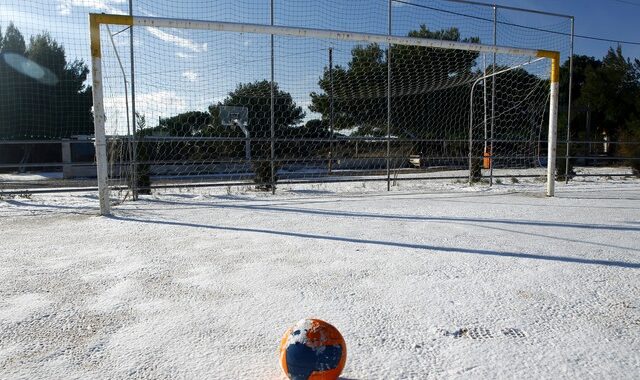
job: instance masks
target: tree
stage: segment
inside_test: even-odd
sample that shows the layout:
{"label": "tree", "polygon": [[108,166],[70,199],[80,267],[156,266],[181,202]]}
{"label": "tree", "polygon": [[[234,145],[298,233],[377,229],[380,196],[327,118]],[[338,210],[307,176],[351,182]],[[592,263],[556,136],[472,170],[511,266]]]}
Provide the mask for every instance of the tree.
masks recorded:
{"label": "tree", "polygon": [[[451,156],[450,150],[455,150],[458,156],[460,150],[468,151],[468,144],[441,142],[445,140],[461,140],[468,137],[469,104],[469,80],[478,73],[473,72],[478,53],[474,52],[415,46],[393,45],[388,52],[375,43],[364,46],[356,46],[351,53],[351,59],[346,66],[337,65],[331,73],[327,67],[319,81],[320,92],[311,93],[310,111],[321,113],[323,122],[329,123],[331,116],[331,99],[333,99],[333,124],[336,131],[348,129],[355,130],[352,135],[380,137],[386,136],[388,120],[390,134],[400,138],[428,140],[441,140],[437,143],[419,142],[407,146],[403,143],[395,144],[393,149],[433,156]],[[478,37],[462,38],[459,29],[454,28],[432,31],[422,24],[418,29],[409,32],[408,37],[423,38],[472,43],[480,43]],[[391,108],[388,116],[388,68],[389,56],[391,63]],[[377,151],[370,154],[386,154],[386,148],[380,143]]]}
{"label": "tree", "polygon": [[[578,102],[579,106],[585,107],[592,111],[592,120],[595,125],[595,132],[601,135],[605,134],[610,141],[618,141],[621,132],[624,128],[626,120],[634,110],[637,97],[640,96],[640,85],[637,74],[631,61],[625,58],[622,53],[622,49],[619,45],[616,49],[610,48],[607,54],[603,59],[601,67],[587,69],[585,81]],[[609,153],[613,154],[617,148],[613,146]]]}
{"label": "tree", "polygon": [[640,177],[640,59],[635,59],[632,69],[632,75],[635,79],[636,87],[637,91],[635,99],[635,106],[633,111],[628,116],[625,125],[625,127],[621,133],[621,140],[623,143],[620,147],[620,152],[623,157],[629,158],[628,163],[633,169],[637,177]]}
{"label": "tree", "polygon": [[159,130],[170,136],[190,137],[198,135],[210,125],[212,121],[211,114],[199,111],[190,111],[167,118],[161,119],[159,123],[158,130]]}
{"label": "tree", "polygon": [[64,138],[80,134],[93,134],[92,99],[91,88],[85,84],[90,69],[80,60],[67,62],[64,48],[60,45],[46,32],[30,38],[29,46],[25,48],[24,39],[17,28],[10,24],[5,33],[0,48],[0,52],[5,55],[9,54],[14,59],[29,62],[35,73],[44,72],[45,76],[32,75],[28,72],[23,72],[7,64],[5,60],[0,61],[0,81],[3,85],[0,91],[0,139],[43,139]]}
{"label": "tree", "polygon": [[[229,93],[223,101],[209,106],[209,114],[218,115],[220,106],[243,106],[248,108],[248,128],[251,134],[252,142],[251,146],[252,154],[252,161],[256,175],[254,180],[263,189],[271,189],[271,150],[270,146],[271,130],[271,81],[264,80],[251,83],[239,84],[235,90]],[[291,128],[299,124],[306,115],[301,107],[297,106],[290,94],[279,89],[278,83],[274,83],[274,131],[276,137],[285,137]],[[284,153],[281,148],[281,144],[276,144],[276,156],[282,158]]]}
{"label": "tree", "polygon": [[88,135],[93,134],[92,97],[91,88],[85,85],[89,71],[88,67],[81,61],[77,60],[70,62],[66,60],[64,48],[60,45],[46,32],[31,38],[29,47],[26,53],[27,58],[50,70],[57,79],[55,85],[31,80],[27,89],[32,98],[33,118],[32,124],[40,130],[33,131],[32,135],[48,138],[57,138],[83,134]]}
{"label": "tree", "polygon": [[[351,53],[353,57],[346,68],[339,65],[333,69],[334,129],[339,130],[347,129],[359,126],[359,134],[381,134],[386,123],[386,90],[387,74],[385,53],[376,43],[365,46],[356,46]],[[309,108],[312,112],[322,113],[322,120],[329,122],[330,116],[330,94],[332,87],[329,70],[325,68],[323,75],[318,84],[324,93],[311,92],[312,103]]]}
{"label": "tree", "polygon": [[[453,123],[444,120],[452,116],[446,109],[463,109],[463,103],[468,105],[468,89],[457,86],[469,78],[478,53],[425,47],[397,45],[391,48],[392,97],[391,102],[391,133],[396,136],[413,138],[422,137],[427,138],[434,133],[433,127],[448,124],[451,130],[458,128],[461,132],[468,119],[462,116]],[[387,113],[387,53],[376,44],[357,46],[352,50],[352,58],[346,67],[336,66],[333,71],[334,128],[340,130],[358,127],[356,134],[379,136],[386,135]],[[319,83],[322,93],[311,93],[312,103],[309,110],[322,114],[323,121],[330,119],[330,98],[332,85],[329,71],[326,67]],[[479,43],[479,38],[462,39],[457,28],[432,31],[422,24],[419,29],[409,32],[410,37]]]}
{"label": "tree", "polygon": [[[248,108],[248,127],[251,132],[251,136],[257,138],[270,138],[271,134],[271,81],[263,80],[250,83],[239,84],[235,90],[229,93],[225,99],[217,104],[212,104],[209,108],[210,114],[215,115],[219,114],[218,108],[221,106],[243,106]],[[278,84],[274,82],[274,127],[276,135],[282,135],[287,129],[300,123],[306,115],[301,107],[297,106],[290,94],[284,91],[280,90]]]}
{"label": "tree", "polygon": [[[23,109],[27,100],[25,96],[24,85],[26,82],[26,78],[18,73],[7,64],[5,59],[0,59],[0,95],[0,139],[6,139],[14,136],[18,137],[16,129],[19,128],[20,114],[24,114],[29,110]],[[0,42],[0,53],[3,57],[11,53],[23,55],[26,49],[24,38],[18,29],[11,22],[5,32],[4,36]]]}
{"label": "tree", "polygon": [[[602,141],[605,134],[609,141],[621,141],[627,143],[621,145],[611,144],[608,151],[609,155],[619,155],[637,158],[640,154],[637,144],[628,143],[640,141],[640,81],[640,62],[637,58],[634,62],[624,57],[619,45],[616,49],[610,48],[602,60],[584,56],[574,56],[572,99],[573,103],[571,140]],[[561,92],[560,97],[561,105],[559,119],[559,136],[567,136],[563,131],[566,127],[566,113],[568,80],[569,60],[561,67]],[[587,156],[591,153],[588,149],[592,144],[574,144],[570,153],[575,156]],[[637,160],[630,160],[631,165],[640,166]],[[565,151],[562,143],[559,147],[559,155]],[[560,172],[564,174],[564,166],[559,164]]]}
{"label": "tree", "polygon": [[589,104],[583,104],[579,100],[582,95],[582,90],[585,84],[587,77],[587,72],[598,70],[602,66],[602,62],[594,57],[582,55],[573,55],[573,69],[571,79],[572,84],[571,93],[572,112],[571,115],[571,135],[568,135],[567,115],[569,102],[570,60],[568,59],[564,62],[560,69],[558,124],[558,129],[557,133],[558,139],[556,167],[559,180],[565,180],[565,172],[571,176],[575,174],[573,170],[574,162],[570,158],[568,170],[566,167],[567,161],[565,157],[568,154],[575,156],[584,156],[586,153],[586,145],[580,144],[571,146],[571,151],[567,152],[567,147],[565,143],[561,143],[565,138],[570,141],[573,140],[593,140],[589,126],[587,125],[590,121],[591,107]]}
{"label": "tree", "polygon": [[22,54],[26,51],[26,47],[24,38],[18,29],[14,25],[13,23],[10,23],[5,32],[5,34],[1,44],[0,53],[13,53]]}
{"label": "tree", "polygon": [[[602,66],[602,62],[594,57],[582,55],[573,55],[573,68],[571,80],[572,82],[572,103],[574,103],[582,96],[582,89],[586,81],[588,71],[597,70]],[[568,99],[569,95],[568,91],[569,85],[570,60],[568,58],[560,68],[560,81],[559,86],[560,90],[559,97],[560,112],[566,112],[568,104]],[[575,113],[573,117],[577,116]]]}

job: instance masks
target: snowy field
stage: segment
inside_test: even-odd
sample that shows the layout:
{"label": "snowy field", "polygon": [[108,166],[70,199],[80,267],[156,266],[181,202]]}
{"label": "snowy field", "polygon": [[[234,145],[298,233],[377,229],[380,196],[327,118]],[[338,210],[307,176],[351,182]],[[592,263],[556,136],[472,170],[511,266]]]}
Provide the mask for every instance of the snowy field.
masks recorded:
{"label": "snowy field", "polygon": [[0,201],[0,378],[136,378],[281,379],[277,353],[280,337],[291,324],[304,317],[322,318],[340,329],[349,347],[344,379],[513,378],[638,378],[640,365],[640,181],[636,179],[609,179],[601,177],[558,185],[556,199],[542,196],[543,184],[538,182],[471,187],[455,183],[402,183],[387,193],[385,183],[311,185],[280,189],[275,196],[242,189],[207,189],[166,191],[115,207],[113,217],[98,217],[95,194],[60,194],[5,198]]}

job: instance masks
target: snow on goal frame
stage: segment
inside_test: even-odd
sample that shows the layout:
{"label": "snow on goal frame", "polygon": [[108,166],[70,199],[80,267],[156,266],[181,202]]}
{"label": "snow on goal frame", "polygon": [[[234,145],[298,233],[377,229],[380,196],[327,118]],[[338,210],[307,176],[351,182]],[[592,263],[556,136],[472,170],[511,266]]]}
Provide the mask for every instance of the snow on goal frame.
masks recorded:
{"label": "snow on goal frame", "polygon": [[[97,172],[100,206],[100,214],[105,215],[110,214],[110,207],[108,179],[107,135],[105,131],[106,118],[103,79],[103,67],[100,29],[101,25],[113,25],[202,30],[260,35],[267,37],[280,36],[290,38],[312,38],[326,40],[385,45],[389,47],[414,47],[438,49],[439,51],[466,52],[507,55],[511,57],[520,57],[523,61],[542,59],[550,63],[548,99],[549,97],[547,152],[547,163],[553,163],[556,159],[556,143],[560,53],[553,51],[528,49],[424,38],[404,37],[381,34],[355,33],[343,31],[253,24],[135,16],[99,14],[90,14],[90,26],[93,79],[94,118]],[[391,69],[388,65],[387,82],[387,124],[387,178],[389,175],[389,158],[391,110]],[[546,165],[546,196],[554,196],[554,183],[555,165]],[[273,133],[271,141],[273,176]],[[485,76],[489,77],[500,73],[488,74],[485,68]],[[390,49],[389,54],[395,50]]]}

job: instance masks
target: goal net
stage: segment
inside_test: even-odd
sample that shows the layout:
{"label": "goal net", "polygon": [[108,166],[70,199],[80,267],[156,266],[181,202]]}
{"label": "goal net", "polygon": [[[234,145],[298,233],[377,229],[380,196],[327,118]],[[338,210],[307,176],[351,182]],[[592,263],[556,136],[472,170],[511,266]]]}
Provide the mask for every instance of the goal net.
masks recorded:
{"label": "goal net", "polygon": [[[533,170],[534,175],[543,175],[548,161],[554,162],[557,103],[558,53],[488,45],[473,35],[465,36],[456,28],[433,30],[419,24],[402,36],[345,32],[332,30],[222,22],[107,15],[91,15],[94,105],[101,211],[108,214],[109,188],[145,190],[156,187],[191,185],[225,185],[252,184],[271,190],[278,183],[364,179],[421,179],[435,176],[478,180],[501,170]],[[128,34],[121,31],[133,26],[135,59],[131,60]],[[553,180],[547,183],[547,195],[553,195]],[[126,91],[134,82],[135,93]],[[545,171],[552,178],[552,167]]]}

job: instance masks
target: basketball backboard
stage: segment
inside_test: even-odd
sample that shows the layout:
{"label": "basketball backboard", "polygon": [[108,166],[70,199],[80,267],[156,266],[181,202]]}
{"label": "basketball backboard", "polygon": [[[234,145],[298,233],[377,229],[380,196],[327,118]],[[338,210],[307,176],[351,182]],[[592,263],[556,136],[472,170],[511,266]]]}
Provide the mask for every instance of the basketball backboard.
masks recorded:
{"label": "basketball backboard", "polygon": [[243,127],[247,126],[248,122],[248,108],[241,106],[219,106],[219,115],[222,126],[234,126]]}

